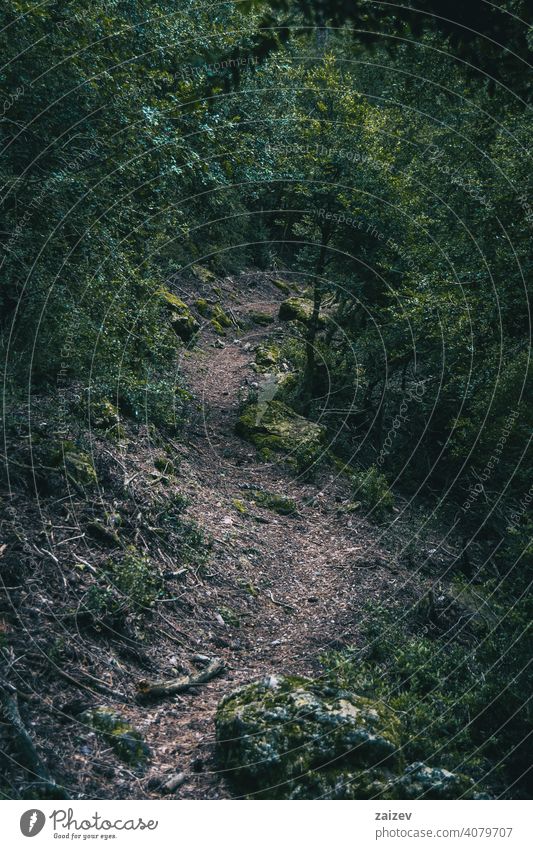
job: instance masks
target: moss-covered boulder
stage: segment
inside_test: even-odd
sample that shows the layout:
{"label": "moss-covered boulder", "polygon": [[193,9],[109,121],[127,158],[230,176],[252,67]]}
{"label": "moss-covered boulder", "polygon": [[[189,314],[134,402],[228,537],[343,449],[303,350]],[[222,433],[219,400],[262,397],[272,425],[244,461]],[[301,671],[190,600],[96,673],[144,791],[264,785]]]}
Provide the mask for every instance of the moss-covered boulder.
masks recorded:
{"label": "moss-covered boulder", "polygon": [[204,298],[198,298],[195,302],[195,306],[200,315],[203,317],[207,316],[210,312],[210,307],[208,301]]}
{"label": "moss-covered boulder", "polygon": [[225,312],[220,305],[214,305],[211,311],[211,324],[213,328],[218,335],[225,335],[226,329],[232,325],[232,320]]}
{"label": "moss-covered boulder", "polygon": [[261,369],[266,368],[271,368],[277,366],[280,360],[280,350],[276,345],[265,343],[260,345],[259,345],[256,351],[255,362]]}
{"label": "moss-covered boulder", "polygon": [[245,408],[238,420],[236,426],[236,433],[254,444],[262,451],[264,457],[268,459],[273,451],[286,453],[298,471],[304,471],[314,464],[322,454],[325,429],[301,416],[282,402],[273,400],[259,400]]}
{"label": "moss-covered boulder", "polygon": [[262,326],[266,326],[274,322],[274,315],[260,311],[253,311],[248,314],[251,321],[255,324]]}
{"label": "moss-covered boulder", "polygon": [[401,772],[401,757],[399,751],[399,723],[392,711],[384,705],[321,683],[301,678],[271,677],[243,687],[220,702],[216,717],[217,749],[220,765],[241,793],[256,794],[265,798],[308,799],[321,797],[341,799],[370,798],[387,785],[394,774]]}
{"label": "moss-covered boulder", "polygon": [[126,721],[111,709],[105,706],[101,706],[84,711],[78,719],[99,733],[114,750],[118,757],[125,762],[136,767],[143,766],[150,756],[150,749],[142,739],[141,734]]}
{"label": "moss-covered boulder", "polygon": [[261,507],[271,510],[281,515],[294,515],[297,511],[297,504],[293,499],[276,493],[269,492],[265,490],[252,490],[251,495],[256,504]]}
{"label": "moss-covered boulder", "polygon": [[91,487],[97,483],[97,474],[90,455],[81,449],[71,440],[46,441],[38,446],[38,450],[34,451],[35,464],[39,466],[39,471],[48,474],[56,472],[58,476],[66,475],[67,479],[76,486],[84,488]]}
{"label": "moss-covered boulder", "polygon": [[430,767],[421,762],[415,762],[407,767],[400,779],[389,788],[389,792],[396,792],[394,796],[388,798],[415,799],[431,799],[440,800],[466,798],[472,798],[473,794],[474,783],[472,779],[461,774],[451,772],[445,769],[437,767]]}
{"label": "moss-covered boulder", "polygon": [[299,321],[305,323],[310,319],[313,309],[313,305],[311,301],[306,299],[294,297],[290,297],[282,302],[279,309],[279,319],[285,321]]}
{"label": "moss-covered boulder", "polygon": [[160,294],[167,309],[170,320],[174,331],[179,338],[185,342],[189,342],[199,329],[199,325],[186,304],[173,293],[162,287]]}
{"label": "moss-covered boulder", "polygon": [[70,481],[84,488],[92,486],[97,483],[97,474],[90,456],[88,453],[75,449],[65,451],[64,460],[67,477]]}
{"label": "moss-covered boulder", "polygon": [[401,752],[401,726],[396,714],[384,704],[324,683],[297,677],[271,677],[245,686],[221,700],[216,717],[217,754],[220,765],[238,793],[264,798],[301,799],[446,799],[475,798],[473,779],[416,761],[405,768]]}

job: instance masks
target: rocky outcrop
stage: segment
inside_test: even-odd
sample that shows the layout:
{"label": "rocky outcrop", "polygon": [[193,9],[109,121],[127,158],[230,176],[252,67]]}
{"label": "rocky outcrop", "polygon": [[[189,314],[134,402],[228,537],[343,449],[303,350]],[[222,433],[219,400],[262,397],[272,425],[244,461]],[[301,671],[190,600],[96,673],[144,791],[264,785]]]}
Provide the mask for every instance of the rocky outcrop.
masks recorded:
{"label": "rocky outcrop", "polygon": [[425,798],[444,799],[469,796],[473,782],[468,778],[420,763],[404,766],[401,747],[401,725],[394,712],[384,704],[328,685],[303,678],[270,676],[262,681],[244,686],[221,701],[216,718],[217,748],[220,767],[227,771],[227,777],[238,793],[267,798],[296,799],[404,799]]}

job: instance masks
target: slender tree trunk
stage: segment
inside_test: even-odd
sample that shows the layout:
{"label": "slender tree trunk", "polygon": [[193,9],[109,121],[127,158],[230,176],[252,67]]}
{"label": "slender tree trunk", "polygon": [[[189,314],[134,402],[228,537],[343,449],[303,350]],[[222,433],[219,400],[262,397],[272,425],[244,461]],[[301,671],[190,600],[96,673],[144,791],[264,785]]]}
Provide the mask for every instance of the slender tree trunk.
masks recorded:
{"label": "slender tree trunk", "polygon": [[304,373],[302,400],[303,411],[304,415],[308,415],[313,396],[315,377],[316,361],[315,346],[319,325],[320,311],[323,295],[322,281],[319,279],[322,275],[325,265],[327,249],[327,238],[323,238],[317,263],[316,278],[313,291],[313,309],[307,327],[305,348],[306,350],[306,363]]}

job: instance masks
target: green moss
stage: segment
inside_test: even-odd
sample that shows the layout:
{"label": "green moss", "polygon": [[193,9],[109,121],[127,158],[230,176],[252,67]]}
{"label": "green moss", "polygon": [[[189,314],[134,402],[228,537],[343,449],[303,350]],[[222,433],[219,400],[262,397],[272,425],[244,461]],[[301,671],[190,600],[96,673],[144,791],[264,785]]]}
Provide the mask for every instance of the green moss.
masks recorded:
{"label": "green moss", "polygon": [[243,687],[221,700],[216,715],[217,758],[239,794],[253,794],[255,798],[306,799],[410,799],[421,798],[444,799],[471,798],[475,787],[471,778],[419,762],[410,763],[406,768],[403,758],[402,726],[395,712],[383,702],[342,689],[331,683],[296,677],[270,677]]}
{"label": "green moss", "polygon": [[177,336],[185,342],[190,341],[198,330],[199,325],[187,306],[182,300],[173,293],[163,287],[158,291],[166,307],[173,329]]}
{"label": "green moss", "polygon": [[262,368],[268,368],[277,365],[280,359],[280,350],[276,345],[264,343],[257,348],[255,359],[255,363]]}
{"label": "green moss", "polygon": [[248,314],[251,321],[258,325],[263,326],[269,325],[274,322],[274,316],[268,313],[257,311],[253,311]]}
{"label": "green moss", "polygon": [[115,585],[125,596],[128,605],[139,611],[152,607],[161,589],[161,580],[150,560],[138,552],[134,547],[130,547],[119,562],[109,564]]}
{"label": "green moss", "polygon": [[206,299],[200,298],[195,301],[195,306],[198,312],[204,317],[209,313],[210,309],[209,305]]}
{"label": "green moss", "polygon": [[217,321],[213,318],[210,323],[212,327],[216,334],[220,336],[224,336],[226,335],[226,331],[222,325]]}
{"label": "green moss", "polygon": [[298,677],[272,677],[244,687],[222,700],[216,714],[217,750],[220,763],[240,792],[257,794],[266,798],[316,798],[322,795],[328,798],[370,798],[372,785],[379,779],[385,784],[390,774],[401,769],[399,722],[390,709],[363,697]]}
{"label": "green moss", "polygon": [[191,270],[195,277],[201,282],[205,284],[210,283],[217,279],[215,274],[211,271],[203,266],[196,264],[191,267]]}
{"label": "green moss", "polygon": [[237,628],[241,626],[240,618],[236,612],[232,608],[225,606],[219,607],[219,612],[225,622],[229,625]]}
{"label": "green moss", "polygon": [[290,321],[294,320],[306,323],[311,317],[313,309],[313,305],[311,301],[303,298],[291,297],[282,302],[279,309],[279,319],[285,321]]}
{"label": "green moss", "polygon": [[289,407],[281,402],[273,400],[269,402],[251,404],[243,411],[236,424],[236,433],[256,445],[266,458],[268,452],[285,452],[291,464],[300,472],[306,471],[321,457],[325,429],[297,414]]}
{"label": "green moss", "polygon": [[120,420],[119,413],[116,406],[106,399],[96,400],[91,404],[90,418],[91,426],[102,429],[107,430],[118,425]]}
{"label": "green moss", "polygon": [[297,511],[297,505],[294,500],[285,496],[263,490],[252,490],[251,494],[257,505],[273,511],[281,515],[294,515]]}
{"label": "green moss", "polygon": [[94,486],[97,482],[97,474],[89,454],[81,450],[70,440],[61,440],[57,442],[51,442],[40,447],[40,459],[43,467],[47,467],[58,471],[63,470],[70,481],[75,485],[84,488]]}
{"label": "green moss", "polygon": [[280,279],[273,279],[272,282],[275,287],[282,292],[287,294],[290,293],[291,289],[290,285],[284,281]]}
{"label": "green moss", "polygon": [[154,466],[157,470],[163,474],[168,475],[175,475],[176,471],[175,463],[168,457],[164,455],[161,455],[154,458]]}
{"label": "green moss", "polygon": [[352,485],[355,496],[360,499],[366,508],[371,511],[376,518],[381,519],[389,512],[391,511],[394,505],[394,498],[388,486],[387,480],[384,474],[380,473],[374,465],[365,471],[352,473]]}
{"label": "green moss", "polygon": [[238,499],[233,499],[232,502],[233,505],[238,512],[244,515],[248,514],[248,510],[244,502]]}
{"label": "green moss", "polygon": [[79,451],[73,451],[65,453],[65,464],[68,478],[83,487],[89,487],[97,484],[97,474],[89,454]]}
{"label": "green moss", "polygon": [[212,310],[212,317],[213,321],[218,323],[222,327],[227,328],[231,326],[232,322],[231,318],[226,314],[220,305],[216,304]]}
{"label": "green moss", "polygon": [[255,598],[260,594],[258,590],[251,581],[239,580],[238,582],[241,587],[251,596]]}
{"label": "green moss", "polygon": [[88,725],[100,734],[108,744],[112,747],[119,758],[130,765],[137,767],[144,765],[150,755],[149,747],[142,739],[141,734],[126,721],[108,707],[97,707],[86,711],[80,715],[80,720]]}

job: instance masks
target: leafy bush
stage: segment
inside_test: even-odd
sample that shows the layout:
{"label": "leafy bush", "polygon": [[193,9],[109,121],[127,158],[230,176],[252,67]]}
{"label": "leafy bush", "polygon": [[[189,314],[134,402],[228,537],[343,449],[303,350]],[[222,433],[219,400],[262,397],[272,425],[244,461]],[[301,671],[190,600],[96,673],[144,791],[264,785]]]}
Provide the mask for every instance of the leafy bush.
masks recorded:
{"label": "leafy bush", "polygon": [[363,472],[354,473],[352,477],[353,483],[353,492],[355,497],[360,500],[365,507],[378,519],[384,518],[394,505],[394,500],[385,475],[377,470],[376,466],[372,466]]}
{"label": "leafy bush", "polygon": [[382,700],[396,711],[403,723],[403,749],[407,760],[422,760],[431,764],[433,759],[452,771],[459,769],[498,793],[518,781],[521,793],[529,793],[527,741],[533,727],[533,717],[527,696],[533,684],[533,678],[528,650],[528,630],[533,612],[532,598],[523,597],[515,601],[512,611],[500,601],[492,608],[494,623],[488,631],[470,640],[468,645],[447,639],[416,633],[414,620],[397,607],[371,607],[365,629],[363,651],[355,649],[332,653],[324,659],[326,674],[338,686]]}
{"label": "leafy bush", "polygon": [[138,611],[150,609],[162,588],[161,579],[154,570],[154,566],[148,558],[142,555],[133,548],[129,548],[122,560],[112,564],[111,573],[115,585],[126,598],[127,605]]}

